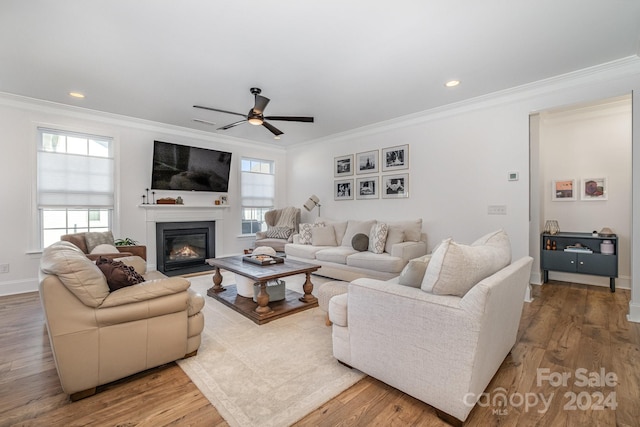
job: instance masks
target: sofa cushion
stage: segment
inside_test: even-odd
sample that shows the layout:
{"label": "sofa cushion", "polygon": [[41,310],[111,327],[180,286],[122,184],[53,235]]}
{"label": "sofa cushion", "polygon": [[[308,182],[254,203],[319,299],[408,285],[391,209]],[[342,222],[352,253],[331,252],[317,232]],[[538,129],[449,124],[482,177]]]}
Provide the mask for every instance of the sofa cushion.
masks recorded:
{"label": "sofa cushion", "polygon": [[385,244],[387,236],[388,228],[386,223],[377,222],[371,229],[369,236],[369,241],[368,250],[376,254],[382,254],[385,250]]}
{"label": "sofa cushion", "polygon": [[118,260],[134,268],[136,272],[142,275],[146,274],[146,261],[139,256],[133,255],[132,256],[120,257],[119,256]]}
{"label": "sofa cushion", "polygon": [[312,244],[315,246],[337,246],[335,235],[334,227],[330,225],[327,225],[323,227],[311,227],[312,237]]}
{"label": "sofa cushion", "polygon": [[350,220],[347,223],[347,227],[343,238],[340,246],[345,246],[352,247],[351,244],[354,235],[361,233],[364,234],[369,235],[371,228],[376,222],[375,220],[360,221]]}
{"label": "sofa cushion", "polygon": [[315,258],[320,261],[337,263],[338,264],[347,264],[347,258],[352,255],[358,253],[356,250],[350,247],[340,246],[341,247],[325,248],[315,253]]}
{"label": "sofa cushion", "polygon": [[409,261],[400,274],[397,281],[398,284],[411,287],[420,288],[428,265],[432,255],[429,254]]}
{"label": "sofa cushion", "polygon": [[501,231],[493,234],[483,241],[474,246],[459,244],[449,239],[444,240],[434,252],[426,270],[421,286],[424,291],[431,292],[438,295],[453,295],[462,297],[477,283],[510,264],[511,258],[511,251],[508,237],[505,232]]}
{"label": "sofa cushion", "polygon": [[341,245],[347,226],[348,221],[337,221],[325,218],[320,217],[314,222],[321,223],[327,225],[333,225],[336,237],[336,241],[338,245]]}
{"label": "sofa cushion", "polygon": [[71,243],[62,241],[53,244],[44,249],[41,259],[41,269],[43,273],[48,274],[56,275],[69,291],[73,293],[83,304],[95,308],[101,305],[104,300],[109,294],[109,288],[105,277],[97,266],[76,246]]}
{"label": "sofa cushion", "polygon": [[411,220],[390,222],[387,223],[390,229],[402,230],[404,234],[404,241],[420,241],[422,233],[422,219]]}
{"label": "sofa cushion", "polygon": [[108,258],[101,257],[96,260],[96,264],[100,269],[107,279],[107,283],[111,292],[115,291],[119,289],[141,283],[145,281],[144,277],[135,271],[134,267],[125,264],[125,263]]}
{"label": "sofa cushion", "polygon": [[385,252],[391,253],[393,245],[398,244],[404,242],[404,230],[398,227],[390,227],[388,223],[388,228],[387,235],[385,243]]}
{"label": "sofa cushion", "polygon": [[101,244],[108,244],[114,246],[115,244],[113,235],[111,231],[107,231],[103,232],[85,232],[85,240],[87,248],[88,253],[91,253],[95,247]]}
{"label": "sofa cushion", "polygon": [[268,227],[267,231],[266,232],[266,238],[288,239],[291,234],[292,234],[293,230],[292,228],[284,227]]}
{"label": "sofa cushion", "polygon": [[351,246],[356,250],[361,252],[363,251],[367,251],[369,247],[369,236],[366,236],[368,235],[361,233],[357,233],[359,234],[354,235],[351,242]]}
{"label": "sofa cushion", "polygon": [[406,261],[401,258],[392,256],[388,254],[376,254],[366,251],[364,252],[356,252],[348,257],[346,263],[349,266],[390,273],[400,273],[406,264]]}
{"label": "sofa cushion", "polygon": [[299,258],[313,260],[317,252],[324,249],[330,248],[331,247],[296,244],[287,244],[285,247],[285,251],[287,256],[291,256]]}

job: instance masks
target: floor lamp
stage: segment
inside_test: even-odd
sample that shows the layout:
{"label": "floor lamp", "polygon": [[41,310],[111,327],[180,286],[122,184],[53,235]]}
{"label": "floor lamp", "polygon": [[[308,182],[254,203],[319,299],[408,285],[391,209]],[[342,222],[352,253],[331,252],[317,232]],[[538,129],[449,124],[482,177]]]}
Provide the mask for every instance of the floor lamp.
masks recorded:
{"label": "floor lamp", "polygon": [[319,198],[315,195],[311,195],[307,201],[303,205],[306,210],[310,212],[317,206],[318,208],[318,215],[320,218],[320,211],[321,205],[319,202]]}

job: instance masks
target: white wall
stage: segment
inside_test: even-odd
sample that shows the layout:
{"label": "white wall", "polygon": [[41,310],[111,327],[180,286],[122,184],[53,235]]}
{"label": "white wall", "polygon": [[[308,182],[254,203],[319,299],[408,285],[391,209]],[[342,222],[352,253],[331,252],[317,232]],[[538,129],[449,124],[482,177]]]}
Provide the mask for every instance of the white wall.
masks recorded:
{"label": "white wall", "polygon": [[[0,262],[10,264],[10,273],[0,275],[0,295],[36,290],[40,254],[35,242],[33,218],[36,212],[34,200],[36,129],[41,126],[85,132],[113,137],[116,143],[117,209],[120,221],[114,224],[114,237],[129,237],[147,245],[145,210],[137,206],[142,203],[142,196],[150,185],[153,141],[158,140],[233,152],[233,159],[228,196],[230,204],[228,209],[224,209],[222,248],[216,248],[217,256],[241,253],[242,249],[253,245],[253,238],[240,238],[241,224],[241,213],[239,205],[239,164],[241,155],[274,160],[278,171],[276,201],[277,205],[283,204],[286,196],[283,190],[286,185],[286,153],[284,149],[183,129],[110,115],[29,100],[9,95],[0,95],[0,127],[2,131],[0,165],[2,208]],[[220,194],[158,191],[155,198],[182,196],[186,205],[211,205]],[[155,266],[155,253],[148,253],[149,263]]]}
{"label": "white wall", "polygon": [[[585,232],[598,231],[605,227],[611,228],[618,235],[618,260],[619,278],[615,286],[622,288],[630,288],[631,222],[631,141],[632,137],[631,96],[625,96],[591,105],[541,113],[540,130],[540,167],[542,178],[542,220],[553,219],[558,220],[561,231]],[[551,182],[555,179],[576,179],[577,191],[581,190],[582,178],[607,178],[607,200],[583,201],[578,193],[575,201],[552,201]],[[550,272],[550,279],[609,286],[609,279],[605,277]]]}

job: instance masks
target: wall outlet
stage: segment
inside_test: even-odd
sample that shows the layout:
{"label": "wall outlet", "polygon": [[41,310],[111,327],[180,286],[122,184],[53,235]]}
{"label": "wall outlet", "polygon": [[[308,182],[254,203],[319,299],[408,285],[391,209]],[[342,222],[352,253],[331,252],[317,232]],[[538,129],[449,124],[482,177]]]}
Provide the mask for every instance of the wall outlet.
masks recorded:
{"label": "wall outlet", "polygon": [[488,214],[491,215],[506,215],[507,213],[507,206],[505,205],[489,205],[488,208]]}
{"label": "wall outlet", "polygon": [[4,264],[0,264],[0,273],[9,273],[9,264],[7,263],[2,263]]}

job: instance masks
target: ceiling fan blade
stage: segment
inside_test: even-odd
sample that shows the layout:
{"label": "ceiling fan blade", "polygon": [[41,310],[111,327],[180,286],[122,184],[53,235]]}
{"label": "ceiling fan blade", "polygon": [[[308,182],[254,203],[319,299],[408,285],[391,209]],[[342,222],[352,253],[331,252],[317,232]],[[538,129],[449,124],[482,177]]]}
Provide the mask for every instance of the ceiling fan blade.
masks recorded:
{"label": "ceiling fan blade", "polygon": [[248,122],[246,120],[242,120],[224,126],[217,129],[218,130],[226,130],[231,128]]}
{"label": "ceiling fan blade", "polygon": [[289,116],[269,116],[263,118],[270,120],[289,121],[304,122],[313,123],[314,121],[314,117]]}
{"label": "ceiling fan blade", "polygon": [[236,115],[244,117],[247,117],[247,115],[245,114],[238,113],[220,109],[209,107],[197,105],[195,105],[192,107],[202,109],[219,112]]}
{"label": "ceiling fan blade", "polygon": [[255,105],[253,109],[253,111],[257,113],[258,114],[262,114],[264,110],[270,101],[270,99],[256,94],[255,97]]}
{"label": "ceiling fan blade", "polygon": [[268,129],[270,131],[276,136],[283,134],[283,132],[278,129],[265,121],[262,125]]}

